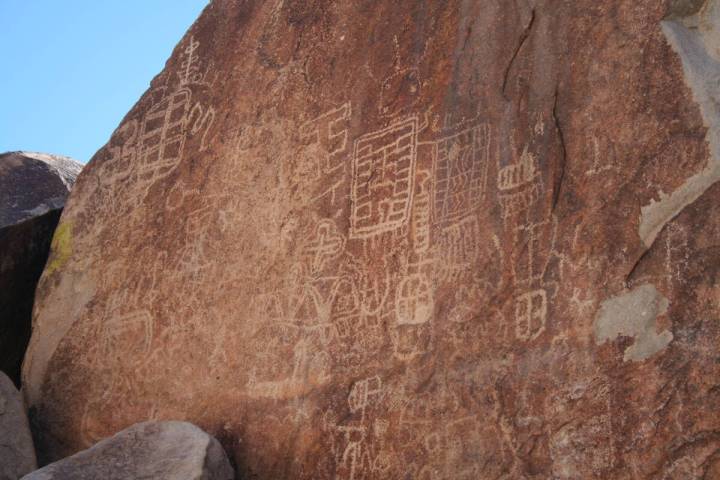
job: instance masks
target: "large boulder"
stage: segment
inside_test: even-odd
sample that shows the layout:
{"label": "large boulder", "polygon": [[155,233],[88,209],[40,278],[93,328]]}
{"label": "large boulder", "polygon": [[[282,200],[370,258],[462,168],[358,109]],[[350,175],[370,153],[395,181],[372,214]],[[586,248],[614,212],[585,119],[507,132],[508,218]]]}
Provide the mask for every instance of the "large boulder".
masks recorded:
{"label": "large boulder", "polygon": [[37,217],[52,210],[61,209],[70,190],[82,168],[82,164],[68,157],[32,152],[8,152],[0,155],[0,228]]}
{"label": "large boulder", "polygon": [[40,449],[46,458],[59,458],[142,419],[186,418],[219,437],[239,465],[239,474],[258,479],[714,478],[720,468],[720,370],[717,347],[720,337],[720,216],[711,214],[719,202],[717,1],[597,0],[507,2],[502,0],[256,1],[214,0],[182,40],[162,72],[79,179],[61,220],[62,238],[38,289],[34,334],[23,370]]}
{"label": "large boulder", "polygon": [[95,445],[89,449],[52,464],[23,477],[23,480],[123,480],[148,479],[157,480],[233,480],[234,472],[219,442],[197,427],[186,422],[169,421],[167,422],[146,422],[131,427]]}
{"label": "large boulder", "polygon": [[15,387],[12,381],[0,371],[0,480],[16,480],[37,468],[34,447],[21,393]]}
{"label": "large boulder", "polygon": [[18,386],[20,382],[20,366],[30,337],[31,317],[35,289],[48,257],[51,242],[64,202],[82,165],[66,157],[26,152],[0,153],[0,371],[5,372]]}

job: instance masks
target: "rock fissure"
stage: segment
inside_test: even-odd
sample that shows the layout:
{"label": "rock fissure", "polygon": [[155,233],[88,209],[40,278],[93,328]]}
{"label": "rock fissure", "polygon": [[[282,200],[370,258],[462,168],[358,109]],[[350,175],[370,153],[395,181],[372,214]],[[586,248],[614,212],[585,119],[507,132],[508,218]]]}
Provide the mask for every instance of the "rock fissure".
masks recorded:
{"label": "rock fissure", "polygon": [[506,90],[512,68],[522,48],[529,37],[535,21],[536,13],[533,7],[528,23],[525,27],[520,37],[517,45],[505,69],[501,91],[503,96],[507,100],[509,100]]}

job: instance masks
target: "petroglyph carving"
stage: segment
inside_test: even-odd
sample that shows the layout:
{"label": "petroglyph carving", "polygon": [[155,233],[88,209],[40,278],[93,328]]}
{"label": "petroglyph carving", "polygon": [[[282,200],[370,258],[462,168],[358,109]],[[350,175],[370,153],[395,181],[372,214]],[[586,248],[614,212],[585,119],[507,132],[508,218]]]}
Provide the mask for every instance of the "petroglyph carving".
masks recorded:
{"label": "petroglyph carving", "polygon": [[179,74],[180,82],[181,87],[193,83],[198,83],[202,80],[202,76],[199,70],[197,50],[199,49],[200,43],[195,40],[194,36],[191,36],[188,44],[183,52],[184,56]]}
{"label": "petroglyph carving", "polygon": [[435,181],[433,207],[434,205],[434,223],[444,225],[454,222],[472,213],[484,196],[486,187],[487,172],[490,156],[490,145],[491,141],[490,126],[485,123],[475,127],[469,128],[436,141],[435,146],[433,168]]}
{"label": "petroglyph carving", "polygon": [[370,404],[372,397],[380,395],[382,392],[382,382],[379,376],[375,376],[357,382],[353,385],[347,400],[349,408],[351,413],[355,413],[360,412],[360,418],[364,423],[365,417],[365,410]]}
{"label": "petroglyph carving", "polygon": [[418,117],[412,117],[379,131],[364,135],[356,140],[354,149],[351,193],[352,198],[350,238],[369,237],[399,228],[408,221],[414,190]]}
{"label": "petroglyph carving", "polygon": [[267,365],[261,372],[253,371],[246,385],[247,392],[250,396],[259,398],[287,399],[302,396],[312,389],[325,384],[330,380],[331,361],[327,352],[319,349],[319,345],[298,329],[290,325],[283,325],[279,331],[284,332],[281,338],[269,343],[262,353],[268,362],[277,362],[279,353],[273,350],[300,336],[306,338],[300,338],[292,347],[292,371],[288,373],[281,372],[285,368],[277,368],[272,365]]}
{"label": "petroglyph carving", "polygon": [[343,253],[345,245],[345,238],[340,235],[334,222],[326,219],[321,221],[318,225],[313,235],[309,240],[305,248],[304,252],[310,259],[311,273],[316,273],[322,271],[328,262],[339,257]]}
{"label": "petroglyph carving", "polygon": [[436,268],[439,278],[445,282],[455,282],[463,275],[475,267],[482,250],[482,245],[478,240],[481,236],[481,227],[477,216],[471,216],[447,227],[439,232],[435,246],[436,252]]}
{"label": "petroglyph carving", "polygon": [[502,168],[498,174],[498,188],[501,192],[515,189],[533,181],[539,174],[534,155],[528,152],[526,147],[521,156],[519,162]]}
{"label": "petroglyph carving", "polygon": [[[300,137],[303,145],[297,163],[294,181],[298,181],[304,188],[310,188],[312,200],[318,200],[329,195],[334,204],[337,192],[347,180],[346,173],[346,152],[348,147],[349,125],[352,112],[351,103],[347,102],[339,107],[331,110],[300,126]],[[315,191],[321,180],[325,186],[319,191]]]}
{"label": "petroglyph carving", "polygon": [[517,162],[499,169],[497,185],[499,197],[503,211],[503,219],[530,208],[539,198],[543,187],[535,155],[529,152],[526,146]]}
{"label": "petroglyph carving", "polygon": [[515,232],[515,257],[513,265],[514,281],[519,284],[529,284],[542,281],[555,245],[557,223],[554,219],[537,222],[532,222],[516,227]]}
{"label": "petroglyph carving", "polygon": [[317,173],[319,178],[322,173],[332,171],[341,166],[343,159],[340,155],[346,151],[348,140],[348,129],[352,111],[350,101],[341,106],[326,113],[304,124],[300,128],[301,135],[304,144],[320,146],[324,155],[317,160]]}
{"label": "petroglyph carving", "polygon": [[586,175],[591,176],[597,175],[607,171],[619,170],[617,169],[619,168],[611,163],[605,162],[601,159],[600,146],[599,139],[595,136],[592,137],[593,157],[593,165],[590,169],[586,171]]}
{"label": "petroglyph carving", "polygon": [[414,274],[402,280],[397,288],[396,301],[397,325],[414,325],[423,324],[431,320],[434,313],[433,294],[433,290],[427,278],[421,274]]}
{"label": "petroglyph carving", "polygon": [[520,294],[515,300],[515,327],[516,337],[520,339],[529,341],[537,338],[545,331],[548,307],[547,302],[547,294],[544,289],[540,289]]}
{"label": "petroglyph carving", "polygon": [[384,81],[381,88],[380,103],[380,115],[388,117],[410,113],[409,109],[413,107],[418,101],[420,92],[421,84],[418,70],[412,68],[398,71],[394,73]]}
{"label": "petroglyph carving", "polygon": [[431,177],[429,172],[423,171],[418,171],[417,180],[419,191],[415,196],[412,208],[412,213],[411,230],[413,249],[416,254],[421,255],[430,250],[431,237],[431,202],[430,191]]}
{"label": "petroglyph carving", "polygon": [[149,312],[143,310],[117,316],[110,315],[103,324],[105,332],[103,337],[104,351],[116,355],[132,355],[136,356],[147,355],[150,351],[153,333],[153,319]]}
{"label": "petroglyph carving", "polygon": [[383,452],[379,445],[388,427],[387,422],[367,412],[371,409],[376,410],[384,397],[382,380],[378,375],[357,381],[353,384],[347,399],[350,418],[340,424],[336,423],[335,414],[332,410],[327,412],[325,416],[325,429],[330,432],[332,439],[332,452],[335,462],[335,478],[351,480],[369,478],[375,475],[380,475],[387,470],[389,464],[387,452]]}

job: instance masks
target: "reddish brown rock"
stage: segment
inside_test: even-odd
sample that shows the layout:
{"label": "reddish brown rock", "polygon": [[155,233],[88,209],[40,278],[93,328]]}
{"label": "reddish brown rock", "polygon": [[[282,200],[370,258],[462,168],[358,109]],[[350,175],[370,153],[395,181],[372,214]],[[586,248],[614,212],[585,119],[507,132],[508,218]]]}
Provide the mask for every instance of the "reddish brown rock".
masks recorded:
{"label": "reddish brown rock", "polygon": [[215,0],[187,34],[160,75],[80,178],[61,221],[65,240],[45,274],[38,296],[33,339],[23,372],[41,450],[46,459],[73,452],[132,423],[149,418],[190,419],[218,437],[233,456],[240,474],[251,478],[442,479],[714,478],[720,471],[720,367],[718,363],[720,219],[710,213],[720,200],[717,172],[716,2],[636,0],[395,2]]}

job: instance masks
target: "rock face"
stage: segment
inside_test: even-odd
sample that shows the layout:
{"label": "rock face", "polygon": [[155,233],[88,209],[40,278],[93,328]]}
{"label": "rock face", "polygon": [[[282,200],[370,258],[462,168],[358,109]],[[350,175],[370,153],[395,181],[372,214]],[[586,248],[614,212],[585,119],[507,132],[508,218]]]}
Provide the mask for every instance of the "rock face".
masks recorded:
{"label": "rock face", "polygon": [[16,480],[37,468],[34,448],[29,426],[25,411],[21,394],[6,375],[0,372],[0,480]]}
{"label": "rock face", "polygon": [[53,234],[63,205],[76,176],[82,166],[69,158],[36,153],[14,152],[0,155],[0,371],[5,372],[18,386],[20,381],[20,366],[30,337],[31,315],[35,289],[47,259]]}
{"label": "rock face", "polygon": [[97,479],[114,480],[148,479],[159,480],[233,480],[234,473],[220,444],[213,438],[195,426],[185,422],[169,421],[171,422],[145,422],[129,428],[101,442],[89,449],[38,470],[24,477],[23,480],[93,480]]}
{"label": "rock face", "polygon": [[598,0],[552,1],[247,1],[215,0],[182,40],[165,68],[81,176],[61,220],[62,236],[38,291],[34,334],[23,370],[42,455],[50,459],[74,452],[135,422],[150,418],[187,418],[220,438],[243,476],[262,479],[463,479],[716,478],[720,471],[720,365],[716,348],[720,339],[720,216],[709,214],[719,202],[717,85],[720,45],[715,1]]}
{"label": "rock face", "polygon": [[82,168],[81,164],[70,158],[61,156],[30,152],[9,152],[0,155],[0,228],[37,217],[52,210],[61,209],[70,190]]}

